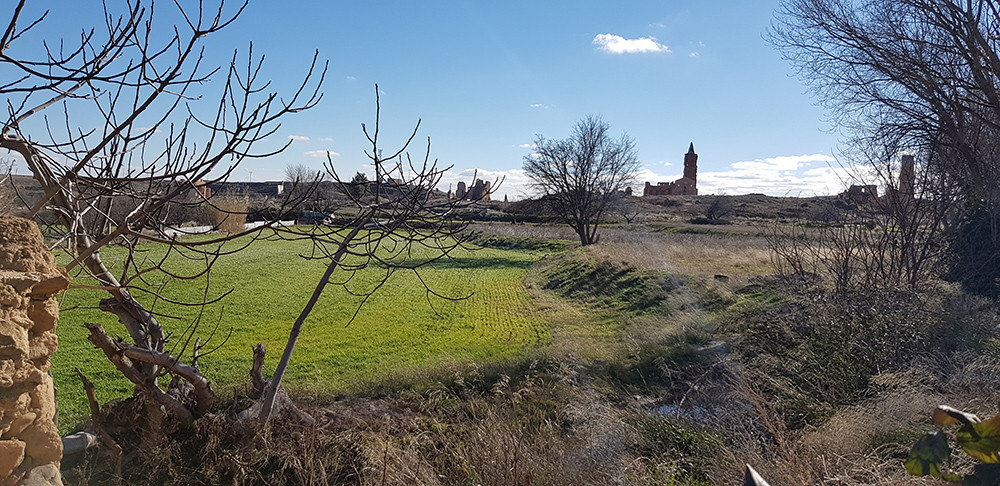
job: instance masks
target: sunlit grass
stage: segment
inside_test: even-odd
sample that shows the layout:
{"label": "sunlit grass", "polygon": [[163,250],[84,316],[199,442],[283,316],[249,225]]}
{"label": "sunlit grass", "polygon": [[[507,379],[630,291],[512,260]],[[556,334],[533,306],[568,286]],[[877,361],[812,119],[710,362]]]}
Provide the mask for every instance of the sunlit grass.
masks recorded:
{"label": "sunlit grass", "polygon": [[[284,382],[291,390],[316,396],[333,396],[357,385],[402,369],[431,368],[451,362],[496,360],[515,355],[525,348],[548,340],[549,332],[521,281],[532,262],[542,256],[538,252],[485,249],[472,252],[459,249],[452,258],[420,270],[422,279],[436,292],[446,296],[469,298],[453,301],[428,295],[416,275],[407,271],[396,272],[350,321],[362,300],[339,287],[328,287],[305,325]],[[223,258],[211,269],[209,294],[211,298],[231,289],[233,293],[206,311],[194,336],[210,341],[203,353],[219,345],[223,346],[199,359],[202,372],[212,380],[215,392],[225,395],[247,384],[252,346],[261,342],[268,348],[267,373],[272,370],[285,344],[291,326],[326,266],[323,260],[306,260],[297,255],[309,253],[309,242],[258,241],[244,251]],[[59,389],[60,421],[64,430],[85,418],[87,411],[83,391],[72,369],[79,366],[96,385],[100,401],[131,394],[132,387],[87,340],[83,322],[101,322],[112,336],[125,336],[126,330],[109,314],[77,306],[94,306],[106,295],[99,291],[79,288],[66,291],[59,329],[60,347],[54,358],[53,372]],[[193,323],[199,309],[153,302],[152,296],[136,293],[138,299],[160,313],[181,318],[161,317],[175,351],[184,346],[185,330]],[[204,294],[204,280],[166,282],[162,290],[176,300],[197,302]],[[349,283],[353,291],[370,290],[386,272],[372,268],[358,273]],[[205,264],[172,256],[166,263],[172,270],[196,271]],[[103,253],[105,262],[120,262],[125,252],[119,248],[107,248]],[[158,260],[165,247],[149,244],[146,255]],[[432,256],[424,249],[411,255],[416,259]],[[183,355],[189,361],[193,339]],[[84,278],[73,284],[90,284]]]}

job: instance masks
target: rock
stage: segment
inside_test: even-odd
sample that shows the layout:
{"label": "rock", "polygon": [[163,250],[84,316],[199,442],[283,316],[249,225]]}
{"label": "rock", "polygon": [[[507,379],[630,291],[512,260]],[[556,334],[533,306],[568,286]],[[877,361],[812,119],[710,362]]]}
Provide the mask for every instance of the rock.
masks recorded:
{"label": "rock", "polygon": [[13,321],[9,320],[0,320],[0,359],[10,359],[16,361],[26,358],[29,353],[28,333],[26,329]]}
{"label": "rock", "polygon": [[[0,359],[0,388],[7,388],[13,386],[14,380],[15,364],[13,360],[7,359]],[[0,416],[2,416],[2,411],[0,411]]]}
{"label": "rock", "polygon": [[33,222],[27,219],[9,216],[1,216],[0,222],[0,246],[28,245],[37,246],[44,246],[44,240],[41,233]]}
{"label": "rock", "polygon": [[[65,269],[61,268],[56,268],[51,268],[47,269],[50,273],[43,275],[35,285],[31,289],[31,297],[35,299],[42,299],[47,298],[68,288],[71,279]],[[58,306],[56,306],[56,314],[58,311]]]}
{"label": "rock", "polygon": [[21,307],[23,304],[23,298],[19,292],[12,286],[5,283],[0,282],[0,305],[10,307]]}
{"label": "rock", "polygon": [[58,340],[57,335],[52,331],[47,331],[35,336],[29,340],[29,350],[28,359],[34,361],[43,358],[47,358],[54,354],[57,348]]}
{"label": "rock", "polygon": [[38,383],[29,393],[31,400],[31,404],[30,408],[38,413],[39,419],[49,421],[53,420],[56,410],[54,383],[52,377],[46,373],[39,373],[38,377],[39,379]]}
{"label": "rock", "polygon": [[20,486],[62,486],[63,484],[59,468],[56,464],[51,463],[32,468],[28,473],[21,481]]}
{"label": "rock", "polygon": [[33,323],[31,330],[36,333],[40,333],[54,329],[58,320],[59,304],[57,300],[52,298],[48,298],[41,300],[32,299],[28,307],[28,317]]}
{"label": "rock", "polygon": [[41,416],[40,419],[35,421],[31,426],[18,435],[18,439],[22,440],[26,444],[25,449],[26,455],[32,458],[34,464],[58,463],[62,456],[62,442],[55,424],[49,420],[41,420]]}
{"label": "rock", "polygon": [[0,440],[0,478],[5,478],[11,475],[15,468],[20,465],[23,460],[25,451],[25,443],[19,440],[13,439],[8,440]]}
{"label": "rock", "polygon": [[38,414],[31,412],[27,412],[14,418],[4,436],[17,437],[34,422]]}
{"label": "rock", "polygon": [[38,485],[61,484],[59,465],[62,455],[62,441],[53,420],[56,412],[53,379],[47,372],[58,343],[54,329],[58,320],[58,302],[53,296],[67,288],[70,279],[67,273],[56,265],[55,257],[44,244],[42,236],[32,221],[8,216],[0,216],[0,486],[8,484],[25,484]]}

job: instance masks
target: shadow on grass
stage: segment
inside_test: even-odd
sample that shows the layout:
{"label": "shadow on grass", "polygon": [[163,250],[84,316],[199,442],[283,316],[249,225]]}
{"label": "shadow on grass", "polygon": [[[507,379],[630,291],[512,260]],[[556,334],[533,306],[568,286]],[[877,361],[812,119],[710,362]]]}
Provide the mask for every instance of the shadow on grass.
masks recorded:
{"label": "shadow on grass", "polygon": [[522,269],[529,269],[535,262],[530,259],[519,259],[503,257],[492,257],[488,258],[482,257],[471,256],[469,257],[459,257],[442,259],[428,263],[429,259],[414,258],[402,260],[395,263],[401,266],[420,266],[427,265],[423,268],[432,269],[501,269],[505,268]]}

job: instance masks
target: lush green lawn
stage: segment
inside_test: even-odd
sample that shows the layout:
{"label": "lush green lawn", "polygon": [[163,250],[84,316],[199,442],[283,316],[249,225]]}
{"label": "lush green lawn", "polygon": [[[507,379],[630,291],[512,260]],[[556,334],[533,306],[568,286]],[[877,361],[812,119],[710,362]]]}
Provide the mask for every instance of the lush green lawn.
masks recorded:
{"label": "lush green lawn", "polygon": [[[465,300],[451,301],[428,296],[413,272],[399,271],[361,309],[353,323],[348,323],[361,301],[338,286],[328,288],[306,323],[284,382],[291,389],[320,396],[337,394],[357,385],[407,370],[432,368],[448,362],[499,359],[516,354],[526,346],[547,340],[549,335],[521,281],[530,265],[543,254],[538,252],[484,249],[454,253],[454,258],[422,269],[420,274],[433,290],[447,296],[472,296]],[[258,241],[243,251],[222,258],[211,271],[209,295],[216,296],[232,288],[233,292],[206,312],[195,335],[205,339],[218,327],[207,349],[229,337],[224,346],[200,359],[201,371],[212,380],[216,393],[227,394],[247,383],[253,344],[264,343],[268,351],[266,373],[273,371],[292,325],[325,268],[325,262],[300,258],[311,248],[307,242]],[[54,357],[53,372],[58,389],[61,430],[66,431],[89,414],[82,388],[73,370],[77,366],[95,383],[100,401],[131,394],[133,388],[87,340],[83,322],[101,322],[112,336],[124,336],[126,330],[109,314],[76,306],[96,306],[104,292],[77,288],[66,292],[58,331],[60,346]],[[168,305],[161,301],[153,306],[154,311],[183,318],[160,318],[166,330],[175,334],[169,345],[182,346],[186,329],[194,322],[198,309]],[[177,300],[198,301],[204,292],[204,280],[190,281],[168,281],[164,293]],[[368,289],[384,275],[384,270],[372,269],[357,273],[350,285],[355,292]],[[205,264],[173,256],[166,260],[169,268],[191,271]],[[111,247],[101,254],[106,262],[120,262],[125,252]],[[148,245],[143,255],[155,259],[163,258],[164,246]],[[152,304],[152,296],[136,294],[144,304]],[[427,258],[431,253],[416,252],[412,258]],[[76,279],[74,285],[89,285],[85,279]],[[160,276],[150,275],[148,280],[160,281]],[[184,359],[190,360],[190,345]]]}

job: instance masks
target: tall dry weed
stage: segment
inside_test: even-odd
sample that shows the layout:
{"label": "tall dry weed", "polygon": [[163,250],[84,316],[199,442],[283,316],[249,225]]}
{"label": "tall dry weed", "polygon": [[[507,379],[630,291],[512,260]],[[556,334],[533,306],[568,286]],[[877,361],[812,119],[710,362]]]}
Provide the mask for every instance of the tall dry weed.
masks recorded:
{"label": "tall dry weed", "polygon": [[218,231],[229,233],[238,233],[244,230],[247,218],[249,203],[248,196],[235,193],[227,193],[212,197],[209,202],[210,206],[209,212],[212,224]]}

